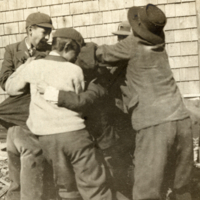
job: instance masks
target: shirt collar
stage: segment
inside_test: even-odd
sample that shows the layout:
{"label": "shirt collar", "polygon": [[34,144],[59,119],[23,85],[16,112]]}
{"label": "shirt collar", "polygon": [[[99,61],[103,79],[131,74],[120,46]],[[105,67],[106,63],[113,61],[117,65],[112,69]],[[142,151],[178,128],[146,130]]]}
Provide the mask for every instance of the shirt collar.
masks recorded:
{"label": "shirt collar", "polygon": [[56,56],[60,56],[57,52],[53,51],[52,50],[49,54],[49,55]]}
{"label": "shirt collar", "polygon": [[28,50],[31,49],[31,45],[28,43],[27,42],[27,36],[25,39],[25,43]]}
{"label": "shirt collar", "polygon": [[49,55],[48,55],[44,58],[47,60],[52,60],[60,62],[69,62],[67,60],[58,54],[54,52],[50,52]]}

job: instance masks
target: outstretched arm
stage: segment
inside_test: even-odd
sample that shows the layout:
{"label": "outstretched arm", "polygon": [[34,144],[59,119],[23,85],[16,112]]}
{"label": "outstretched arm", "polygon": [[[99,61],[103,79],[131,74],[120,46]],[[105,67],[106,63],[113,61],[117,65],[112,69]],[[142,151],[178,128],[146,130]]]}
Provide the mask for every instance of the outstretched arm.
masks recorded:
{"label": "outstretched arm", "polygon": [[133,36],[130,36],[125,39],[121,41],[116,44],[112,45],[102,45],[97,48],[96,54],[97,60],[101,63],[116,64],[116,62],[128,60],[130,59],[131,47]]}
{"label": "outstretched arm", "polygon": [[91,105],[100,99],[107,95],[107,90],[99,84],[98,84],[91,82],[88,86],[87,90],[78,94],[74,92],[70,91],[60,91],[46,84],[42,83],[38,84],[38,92],[39,90],[40,94],[44,94],[45,101],[46,100],[56,104],[60,107],[64,107],[71,110],[76,111],[82,111],[86,109]]}
{"label": "outstretched arm", "polygon": [[67,108],[74,111],[82,111],[89,107],[91,105],[98,100],[107,95],[107,90],[100,85],[99,84],[91,83],[90,83],[86,91],[79,94],[73,93],[75,92],[70,92],[60,91],[59,93],[58,102],[58,106]]}

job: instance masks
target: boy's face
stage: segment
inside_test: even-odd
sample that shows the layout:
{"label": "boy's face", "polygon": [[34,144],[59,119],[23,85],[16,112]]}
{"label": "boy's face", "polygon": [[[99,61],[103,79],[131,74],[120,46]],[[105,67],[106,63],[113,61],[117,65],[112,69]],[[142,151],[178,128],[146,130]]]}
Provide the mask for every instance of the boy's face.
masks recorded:
{"label": "boy's face", "polygon": [[68,51],[63,53],[63,57],[70,62],[75,63],[75,62],[77,59],[79,52],[80,51],[74,50],[70,50]]}
{"label": "boy's face", "polygon": [[30,41],[33,46],[37,48],[39,44],[44,43],[46,43],[49,39],[51,31],[51,29],[49,28],[47,28],[36,26],[32,27],[30,27],[29,34]]}
{"label": "boy's face", "polygon": [[73,42],[70,43],[66,45],[64,50],[62,54],[63,57],[70,62],[75,63],[75,60],[76,62],[78,56],[80,52],[80,48],[77,43]]}

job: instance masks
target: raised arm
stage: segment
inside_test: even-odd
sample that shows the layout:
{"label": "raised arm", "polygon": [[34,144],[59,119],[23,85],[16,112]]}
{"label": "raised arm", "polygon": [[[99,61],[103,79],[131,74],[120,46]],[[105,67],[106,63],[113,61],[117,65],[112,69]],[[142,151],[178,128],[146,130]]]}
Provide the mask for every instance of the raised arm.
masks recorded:
{"label": "raised arm", "polygon": [[97,48],[96,54],[97,60],[101,63],[115,64],[117,62],[126,60],[126,61],[130,59],[131,47],[133,36],[130,36],[125,39],[121,41],[116,44],[112,45],[102,45]]}

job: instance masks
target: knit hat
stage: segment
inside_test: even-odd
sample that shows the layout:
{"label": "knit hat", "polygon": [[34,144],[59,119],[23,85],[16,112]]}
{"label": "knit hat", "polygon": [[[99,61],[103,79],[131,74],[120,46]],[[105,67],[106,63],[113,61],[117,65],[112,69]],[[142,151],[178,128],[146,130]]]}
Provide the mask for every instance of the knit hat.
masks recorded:
{"label": "knit hat", "polygon": [[80,47],[82,47],[84,44],[84,40],[82,36],[79,32],[72,28],[59,28],[61,29],[57,29],[53,35],[53,38],[58,37],[65,38],[69,38],[75,40]]}
{"label": "knit hat", "polygon": [[129,9],[128,14],[128,19],[131,26],[134,32],[139,36],[149,42],[153,44],[159,44],[164,43],[165,39],[163,29],[165,25],[167,20],[165,14],[159,8],[152,4],[148,4],[147,6],[143,7],[136,7],[134,6]]}
{"label": "knit hat", "polygon": [[124,21],[120,23],[118,27],[118,30],[115,32],[112,33],[115,35],[122,35],[126,36],[131,35],[131,27],[128,21]]}
{"label": "knit hat", "polygon": [[33,13],[28,16],[26,20],[26,29],[28,26],[35,25],[42,27],[55,29],[54,28],[52,24],[52,21],[49,15],[43,13],[37,12],[38,13]]}

